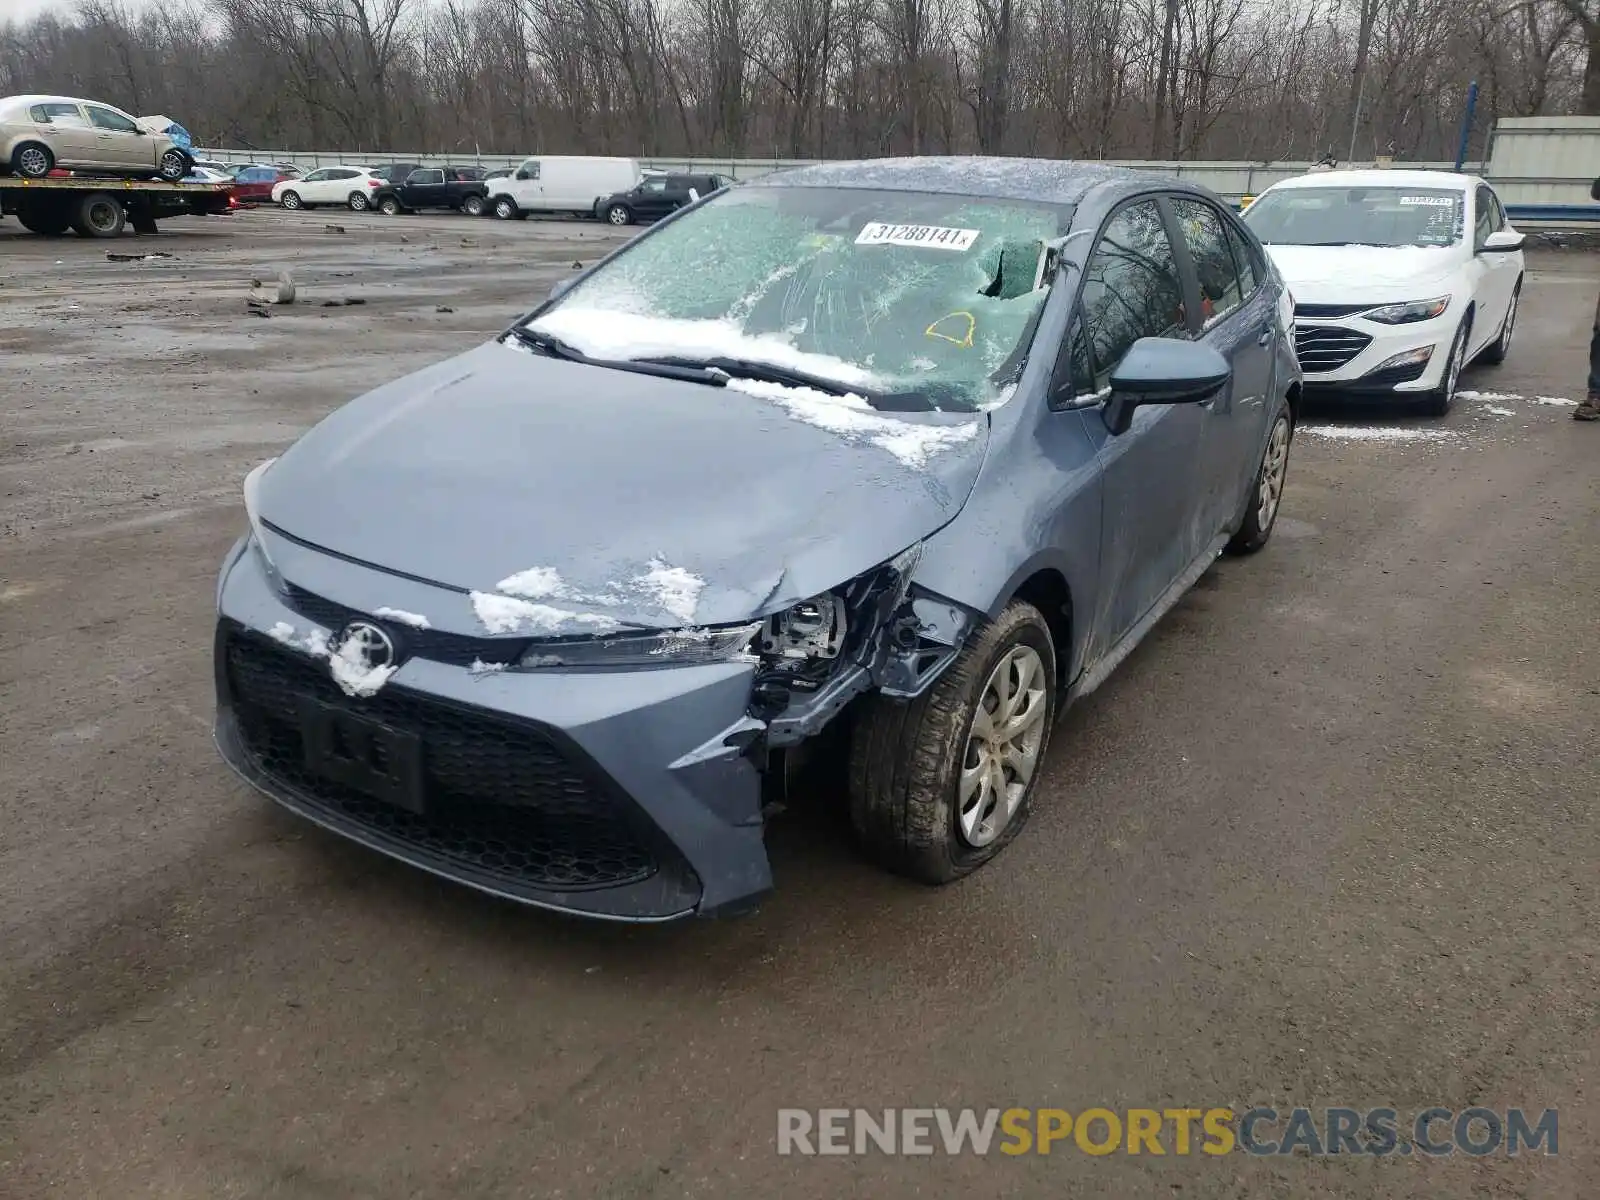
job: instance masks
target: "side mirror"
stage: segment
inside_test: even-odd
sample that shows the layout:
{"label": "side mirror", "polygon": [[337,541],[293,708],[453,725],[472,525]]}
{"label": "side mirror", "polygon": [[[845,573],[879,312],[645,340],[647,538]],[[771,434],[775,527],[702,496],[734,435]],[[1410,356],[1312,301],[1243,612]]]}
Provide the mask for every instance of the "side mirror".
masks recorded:
{"label": "side mirror", "polygon": [[1232,373],[1228,362],[1214,350],[1199,343],[1174,339],[1145,337],[1133,345],[1113,372],[1110,381],[1111,395],[1101,412],[1108,430],[1113,436],[1126,432],[1138,407],[1157,404],[1198,403],[1212,399],[1229,381]]}
{"label": "side mirror", "polygon": [[1526,240],[1524,235],[1513,230],[1505,229],[1490,234],[1479,253],[1504,253],[1517,251],[1522,249]]}

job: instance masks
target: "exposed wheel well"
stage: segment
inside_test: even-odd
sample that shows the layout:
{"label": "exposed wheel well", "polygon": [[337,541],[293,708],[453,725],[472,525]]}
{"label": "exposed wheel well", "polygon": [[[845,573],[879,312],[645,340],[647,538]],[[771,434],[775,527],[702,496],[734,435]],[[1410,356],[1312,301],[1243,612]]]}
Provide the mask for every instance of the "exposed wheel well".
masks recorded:
{"label": "exposed wheel well", "polygon": [[1299,382],[1295,382],[1290,385],[1286,395],[1291,415],[1295,428],[1299,427],[1303,397],[1303,385]]}
{"label": "exposed wheel well", "polygon": [[1047,624],[1056,647],[1058,686],[1065,686],[1071,669],[1073,608],[1070,590],[1064,577],[1057,569],[1045,568],[1031,575],[1016,590],[1013,598],[1025,600],[1039,610]]}

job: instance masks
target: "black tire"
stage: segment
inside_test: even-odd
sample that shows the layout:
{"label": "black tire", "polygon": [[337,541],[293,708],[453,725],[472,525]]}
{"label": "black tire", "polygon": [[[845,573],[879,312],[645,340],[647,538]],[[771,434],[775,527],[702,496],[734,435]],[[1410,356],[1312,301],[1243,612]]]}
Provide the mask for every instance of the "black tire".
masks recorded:
{"label": "black tire", "polygon": [[44,236],[62,236],[71,226],[70,216],[64,204],[47,204],[42,206],[32,205],[20,209],[16,215],[19,223],[30,232]]}
{"label": "black tire", "polygon": [[[993,622],[978,630],[960,656],[921,698],[906,702],[871,696],[852,731],[850,806],[852,824],[867,853],[886,868],[925,883],[944,884],[968,874],[999,854],[1026,825],[1054,721],[1057,700],[1055,648],[1050,630],[1041,613],[1027,602],[1015,601]],[[1042,733],[1035,754],[1033,771],[1009,819],[986,844],[976,845],[963,833],[959,779],[976,744],[972,723],[998,666],[1019,647],[1031,648],[1039,659],[1043,683]]]}
{"label": "black tire", "polygon": [[503,196],[496,199],[492,210],[495,217],[501,220],[509,220],[519,218],[521,214],[514,200],[507,196]]}
{"label": "black tire", "polygon": [[608,224],[615,226],[624,226],[632,224],[634,220],[633,212],[624,204],[612,204],[605,209],[604,218]]}
{"label": "black tire", "polygon": [[1427,416],[1444,417],[1451,410],[1459,384],[1460,371],[1465,367],[1466,346],[1470,335],[1471,322],[1470,315],[1461,324],[1452,343],[1440,384],[1432,392],[1427,393],[1421,405],[1422,412]]}
{"label": "black tire", "polygon": [[284,209],[293,211],[306,207],[297,192],[293,190],[287,190],[280,195],[279,203]]}
{"label": "black tire", "polygon": [[53,154],[47,146],[37,142],[27,142],[18,146],[13,153],[11,164],[12,173],[23,178],[41,179],[46,177],[55,164]]}
{"label": "black tire", "polygon": [[377,210],[384,215],[389,216],[401,215],[402,207],[397,198],[393,196],[385,196],[377,204]]}
{"label": "black tire", "polygon": [[176,182],[184,178],[192,169],[193,159],[182,151],[176,148],[165,151],[157,167],[157,178],[167,182]]}
{"label": "black tire", "polygon": [[109,192],[93,192],[76,199],[71,220],[72,227],[81,236],[88,238],[117,238],[123,233],[126,222],[126,213],[122,202]]}
{"label": "black tire", "polygon": [[1255,476],[1247,497],[1245,511],[1236,532],[1226,546],[1226,552],[1235,555],[1249,555],[1261,550],[1269,541],[1281,505],[1282,493],[1285,485],[1294,429],[1294,418],[1286,403],[1276,416],[1270,429]]}
{"label": "black tire", "polygon": [[464,197],[461,203],[461,210],[467,215],[474,217],[482,216],[485,210],[485,197],[474,194]]}
{"label": "black tire", "polygon": [[370,209],[371,205],[368,193],[364,192],[352,191],[347,198],[347,206],[353,212],[364,212]]}
{"label": "black tire", "polygon": [[1523,280],[1519,278],[1515,286],[1508,310],[1498,338],[1480,354],[1480,361],[1490,365],[1498,365],[1503,363],[1508,355],[1520,304],[1520,292]]}

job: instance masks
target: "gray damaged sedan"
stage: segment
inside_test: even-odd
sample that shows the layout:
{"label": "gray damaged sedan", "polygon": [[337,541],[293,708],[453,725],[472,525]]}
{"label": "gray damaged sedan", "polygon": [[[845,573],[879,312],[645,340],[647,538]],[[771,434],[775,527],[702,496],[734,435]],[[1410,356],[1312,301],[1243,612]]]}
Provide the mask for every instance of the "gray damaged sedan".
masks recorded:
{"label": "gray damaged sedan", "polygon": [[216,739],[227,762],[271,798],[316,823],[393,857],[501,897],[597,917],[650,921],[744,909],[773,885],[763,839],[764,791],[825,728],[848,727],[851,818],[865,849],[888,867],[932,884],[957,879],[996,856],[1024,827],[1056,716],[1101,682],[1220,553],[1260,550],[1278,513],[1301,388],[1288,295],[1258,243],[1213,194],[1186,184],[1098,166],[1027,160],[915,159],[810,167],[704,198],[604,259],[494,341],[353,400],[245,481],[249,529],[222,566],[215,637]]}

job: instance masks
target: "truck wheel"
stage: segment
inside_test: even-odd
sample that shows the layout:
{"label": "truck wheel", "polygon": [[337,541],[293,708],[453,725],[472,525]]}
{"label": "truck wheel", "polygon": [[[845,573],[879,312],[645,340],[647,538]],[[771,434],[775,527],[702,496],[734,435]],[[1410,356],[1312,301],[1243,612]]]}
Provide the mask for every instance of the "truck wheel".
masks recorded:
{"label": "truck wheel", "polygon": [[349,196],[347,201],[349,209],[354,212],[360,212],[369,210],[371,206],[367,193],[353,191]]}
{"label": "truck wheel", "polygon": [[624,226],[632,223],[634,214],[623,204],[613,204],[606,209],[605,218],[610,225],[617,226]]}
{"label": "truck wheel", "polygon": [[126,214],[121,201],[108,192],[94,192],[83,196],[78,202],[70,224],[80,236],[91,238],[115,238],[122,234],[126,221]]}
{"label": "truck wheel", "polygon": [[[387,216],[399,215],[401,211],[401,206],[397,198],[392,196],[386,196],[378,204],[378,211]],[[354,198],[352,198],[352,208],[355,207]]]}
{"label": "truck wheel", "polygon": [[461,206],[462,211],[470,216],[477,217],[483,215],[485,208],[485,201],[482,196],[474,195],[468,195],[463,200]]}
{"label": "truck wheel", "polygon": [[48,148],[38,143],[29,142],[19,146],[15,151],[12,158],[12,169],[15,174],[25,178],[41,179],[46,177],[54,165],[53,155]]}
{"label": "truck wheel", "polygon": [[493,210],[495,217],[502,220],[509,220],[519,216],[519,211],[515,202],[508,197],[502,197],[495,202]]}
{"label": "truck wheel", "polygon": [[962,654],[925,694],[909,703],[873,696],[853,731],[850,791],[851,820],[867,851],[889,869],[929,884],[945,883],[966,875],[997,855],[1018,834],[1029,817],[1032,797],[1048,743],[1056,706],[1056,651],[1049,627],[1036,607],[1017,600],[974,636]]}
{"label": "truck wheel", "polygon": [[157,177],[166,182],[176,182],[184,178],[191,170],[192,160],[179,149],[170,149],[162,155],[158,166]]}
{"label": "truck wheel", "polygon": [[64,204],[31,204],[20,209],[17,214],[18,221],[26,229],[33,233],[45,236],[60,236],[67,231],[71,223]]}
{"label": "truck wheel", "polygon": [[299,210],[302,206],[302,202],[301,198],[297,192],[291,190],[283,192],[278,203],[285,209],[290,210]]}

